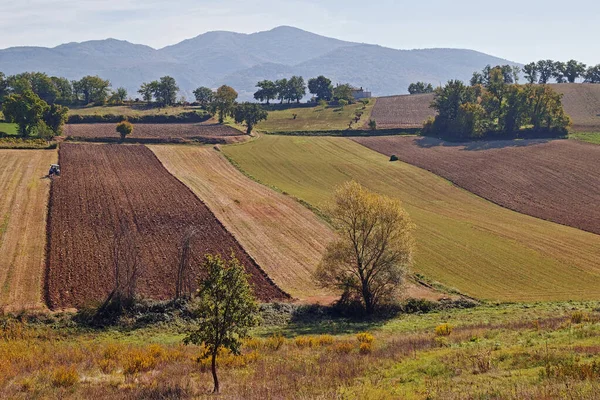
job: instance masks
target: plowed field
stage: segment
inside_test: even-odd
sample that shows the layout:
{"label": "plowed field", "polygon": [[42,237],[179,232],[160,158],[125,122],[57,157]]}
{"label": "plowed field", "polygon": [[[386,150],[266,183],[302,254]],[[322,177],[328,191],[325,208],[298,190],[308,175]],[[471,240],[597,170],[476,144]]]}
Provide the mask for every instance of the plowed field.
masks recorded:
{"label": "plowed field", "polygon": [[[134,128],[133,132],[127,139],[148,139],[167,142],[174,142],[188,140],[196,140],[209,141],[212,143],[227,143],[234,142],[245,136],[239,131],[228,126],[217,124],[203,123],[205,124],[134,124]],[[106,139],[119,140],[119,135],[116,131],[116,124],[70,124],[65,126],[64,135],[68,137],[87,139]]]}
{"label": "plowed field", "polygon": [[56,151],[46,150],[0,150],[0,311],[16,311],[26,309],[44,308],[42,297],[46,232],[47,203],[50,184],[48,179],[44,178],[51,163],[57,162]]}
{"label": "plowed field", "polygon": [[571,117],[572,127],[573,130],[583,132],[600,132],[600,84],[557,84],[552,86],[556,91],[563,94],[562,102],[566,113]]}
{"label": "plowed field", "polygon": [[201,258],[207,253],[218,253],[228,256],[232,250],[246,268],[257,295],[262,300],[282,299],[287,297],[265,274],[209,210],[188,188],[169,173],[150,150],[144,146],[62,144],[59,156],[63,175],[52,184],[48,233],[50,242],[47,267],[46,293],[48,305],[52,308],[78,307],[92,301],[102,300],[114,287],[114,249],[124,242],[133,243],[132,250],[141,267],[138,288],[142,296],[155,299],[170,298],[174,293],[179,249],[185,232],[191,228],[196,230],[191,245],[193,275],[198,275]]}
{"label": "plowed field", "polygon": [[433,138],[397,137],[379,137],[375,138],[356,138],[357,142],[386,155],[396,154],[401,160],[433,172],[478,195],[503,206],[529,215],[600,234],[600,157],[600,146],[570,140],[538,141],[508,141],[476,142],[465,144],[447,143]]}
{"label": "plowed field", "polygon": [[378,128],[386,129],[391,128],[418,128],[423,126],[423,122],[436,114],[429,106],[433,99],[433,94],[421,94],[419,95],[406,95],[383,97],[378,98],[373,109],[371,116],[377,123]]}

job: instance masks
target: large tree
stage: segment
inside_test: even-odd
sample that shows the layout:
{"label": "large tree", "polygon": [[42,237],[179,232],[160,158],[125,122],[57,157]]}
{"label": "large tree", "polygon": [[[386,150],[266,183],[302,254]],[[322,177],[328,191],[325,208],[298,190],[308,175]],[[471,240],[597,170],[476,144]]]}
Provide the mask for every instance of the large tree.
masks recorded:
{"label": "large tree", "polygon": [[277,99],[282,103],[288,98],[289,88],[288,80],[285,78],[281,79],[280,79],[275,82],[277,93]]}
{"label": "large tree", "polygon": [[539,75],[539,83],[544,84],[548,83],[553,76],[555,71],[555,64],[553,60],[541,60],[536,63],[536,67]]}
{"label": "large tree", "polygon": [[584,76],[585,78],[585,82],[588,83],[600,83],[600,64],[599,64],[595,66],[590,66],[586,71]]}
{"label": "large tree", "polygon": [[1,105],[3,101],[5,96],[8,95],[8,91],[9,85],[8,87],[8,82],[4,73],[0,72],[0,105]]}
{"label": "large tree", "polygon": [[200,87],[193,91],[196,100],[201,106],[205,107],[209,105],[213,100],[214,94],[213,90],[207,87]]}
{"label": "large tree", "polygon": [[259,104],[251,103],[246,102],[246,103],[239,104],[235,107],[234,114],[235,122],[239,124],[245,124],[247,127],[247,134],[250,135],[255,125],[261,121],[267,119],[268,113]]}
{"label": "large tree", "polygon": [[311,94],[316,96],[317,101],[325,100],[326,101],[331,101],[333,94],[333,88],[332,81],[324,76],[322,75],[316,78],[309,79],[308,84],[308,88]]}
{"label": "large tree", "polygon": [[567,67],[565,63],[560,61],[555,61],[552,76],[556,81],[558,83],[565,83],[567,79],[566,80]]}
{"label": "large tree", "polygon": [[338,102],[343,101],[347,101],[345,102],[350,103],[354,101],[353,90],[352,86],[348,84],[340,84],[335,87],[333,93],[333,99]]}
{"label": "large tree", "polygon": [[143,101],[144,101],[149,104],[152,101],[154,93],[157,89],[153,85],[158,82],[154,81],[149,83],[143,82],[138,92],[142,97]]}
{"label": "large tree", "polygon": [[73,85],[76,96],[82,95],[84,104],[94,103],[99,104],[105,103],[109,93],[110,81],[101,78],[97,76],[85,76],[81,80],[73,82]]}
{"label": "large tree", "polygon": [[55,134],[60,135],[62,132],[62,127],[66,122],[68,118],[69,107],[63,106],[56,104],[51,104],[45,111],[43,115],[43,121]]}
{"label": "large tree", "polygon": [[269,101],[277,98],[277,88],[276,84],[272,81],[268,80],[264,80],[257,83],[256,87],[260,89],[253,95],[255,99],[261,102],[265,101],[267,105],[271,102]]}
{"label": "large tree", "polygon": [[303,77],[299,76],[292,76],[288,82],[288,86],[287,99],[290,102],[295,101],[300,104],[300,100],[306,95],[306,86]]}
{"label": "large tree", "polygon": [[[420,82],[412,83],[408,86],[408,90],[410,94],[416,94],[431,93],[435,90],[434,89],[431,83]],[[482,75],[478,73],[474,73],[474,77],[471,81],[471,84],[474,85],[480,83],[478,79],[475,79],[476,75],[477,74]]]}
{"label": "large tree", "polygon": [[6,97],[2,105],[2,109],[5,119],[9,122],[16,123],[19,128],[19,133],[24,137],[29,136],[43,119],[44,114],[48,108],[48,104],[42,100],[32,90],[27,90],[21,94],[11,94]]}
{"label": "large tree", "polygon": [[71,83],[68,79],[59,77],[50,77],[58,93],[58,97],[56,99],[56,103],[63,105],[69,105],[73,103],[73,88]]}
{"label": "large tree", "polygon": [[314,274],[323,287],[341,291],[344,299],[361,301],[367,313],[372,314],[379,305],[392,300],[401,288],[407,269],[411,263],[414,244],[412,236],[413,224],[398,200],[373,193],[355,182],[349,182],[336,189],[331,216],[338,238],[328,245],[320,265]]}
{"label": "large tree", "polygon": [[258,308],[244,268],[232,254],[230,260],[224,260],[218,255],[214,256],[206,255],[203,265],[203,278],[199,278],[195,307],[192,313],[196,321],[195,325],[185,338],[184,343],[204,346],[205,352],[200,358],[210,357],[214,386],[213,392],[218,394],[220,387],[217,371],[217,357],[222,348],[239,355],[243,339],[247,337],[249,329],[258,323]]}
{"label": "large tree", "polygon": [[226,85],[223,85],[217,89],[212,102],[211,105],[213,112],[218,112],[219,118],[219,123],[223,123],[225,117],[232,114],[238,94],[233,88]]}
{"label": "large tree", "polygon": [[154,96],[158,102],[163,106],[169,106],[174,105],[177,101],[177,95],[179,91],[176,81],[173,77],[165,76],[161,77],[159,81],[152,82],[151,84],[154,91]]}
{"label": "large tree", "polygon": [[530,62],[532,63],[527,64],[523,67],[523,71],[525,76],[525,79],[529,82],[527,83],[533,84],[537,82],[538,80],[538,73],[537,64],[534,62]]}
{"label": "large tree", "polygon": [[583,76],[586,70],[586,65],[582,63],[572,59],[567,62],[565,68],[565,75],[569,83],[574,83],[579,78]]}

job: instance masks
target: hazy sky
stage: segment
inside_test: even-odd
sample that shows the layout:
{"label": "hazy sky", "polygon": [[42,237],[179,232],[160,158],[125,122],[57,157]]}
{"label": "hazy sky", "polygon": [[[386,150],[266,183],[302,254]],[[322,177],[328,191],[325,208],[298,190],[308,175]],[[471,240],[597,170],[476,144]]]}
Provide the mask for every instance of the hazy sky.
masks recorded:
{"label": "hazy sky", "polygon": [[502,1],[457,0],[453,1],[416,0],[412,1],[388,0],[179,0],[0,0],[0,48],[27,45],[52,47],[65,42],[81,41],[111,37],[158,48],[213,30],[226,30],[248,33],[267,30],[280,25],[289,25],[327,36],[403,49],[441,47],[470,48],[519,62],[527,62],[543,58],[566,60],[574,58],[590,64],[600,63],[600,0],[587,0],[567,2],[554,0]]}

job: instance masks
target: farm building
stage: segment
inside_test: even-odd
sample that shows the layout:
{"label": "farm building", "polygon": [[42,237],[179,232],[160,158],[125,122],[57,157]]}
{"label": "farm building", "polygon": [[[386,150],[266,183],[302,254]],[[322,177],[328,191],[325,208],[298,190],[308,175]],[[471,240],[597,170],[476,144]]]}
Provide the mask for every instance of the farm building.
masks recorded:
{"label": "farm building", "polygon": [[367,91],[365,91],[361,86],[360,88],[352,87],[352,94],[354,98],[354,99],[359,100],[367,98],[371,98],[372,96],[371,92]]}

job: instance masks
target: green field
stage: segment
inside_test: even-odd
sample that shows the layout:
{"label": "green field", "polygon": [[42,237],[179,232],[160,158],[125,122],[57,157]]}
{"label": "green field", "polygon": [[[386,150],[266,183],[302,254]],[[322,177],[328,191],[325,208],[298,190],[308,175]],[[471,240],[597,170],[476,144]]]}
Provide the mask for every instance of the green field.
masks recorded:
{"label": "green field", "polygon": [[245,172],[261,182],[279,189],[320,208],[327,204],[335,186],[352,179],[356,180],[372,190],[401,199],[417,226],[416,237],[418,245],[414,269],[432,279],[476,298],[510,301],[566,300],[573,299],[597,299],[600,295],[600,236],[530,217],[499,207],[457,187],[431,173],[401,162],[390,163],[386,157],[344,138],[306,138],[282,136],[264,136],[256,140],[242,144],[223,147],[223,151]]}
{"label": "green field", "polygon": [[131,106],[126,105],[120,106],[93,106],[78,108],[70,108],[69,115],[106,115],[110,114],[115,115],[135,116],[158,115],[177,115],[186,112],[200,111],[200,107],[164,107],[160,108],[154,107],[148,107],[143,104]]}
{"label": "green field", "polygon": [[570,138],[587,142],[600,145],[600,132],[590,133],[578,132],[580,133],[573,133],[569,134],[569,138]]}
{"label": "green field", "polygon": [[274,111],[270,111],[267,120],[260,123],[255,129],[264,132],[288,132],[340,130],[348,129],[349,122],[354,119],[356,112],[363,112],[360,122],[352,124],[354,130],[362,128],[365,123],[368,123],[372,109],[375,104],[376,99],[370,99],[370,103],[365,106],[360,102],[346,106],[342,109],[336,106],[328,106],[324,108],[320,106],[310,107],[300,107]]}
{"label": "green field", "polygon": [[11,135],[16,135],[18,130],[18,129],[17,125],[12,123],[0,122],[0,132]]}

